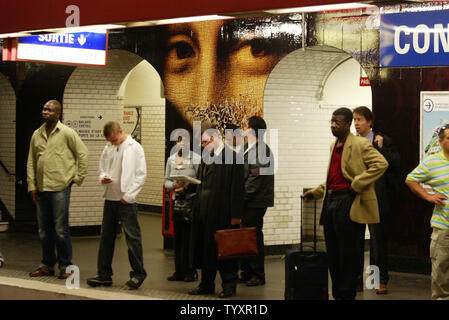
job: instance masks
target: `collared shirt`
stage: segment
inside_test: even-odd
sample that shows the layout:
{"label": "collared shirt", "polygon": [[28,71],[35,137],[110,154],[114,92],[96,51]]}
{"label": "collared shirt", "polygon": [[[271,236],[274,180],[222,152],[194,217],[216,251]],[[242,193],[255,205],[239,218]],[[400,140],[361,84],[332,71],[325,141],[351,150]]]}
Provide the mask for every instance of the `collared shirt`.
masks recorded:
{"label": "collared shirt", "polygon": [[225,144],[224,143],[220,143],[220,144],[216,150],[214,150],[214,154],[215,156],[219,156],[223,150],[225,146]]}
{"label": "collared shirt", "polygon": [[[374,133],[371,129],[370,131],[364,138],[368,139],[372,144],[374,140]],[[359,134],[357,134],[357,136],[362,136]]]}
{"label": "collared shirt", "polygon": [[28,191],[36,190],[41,191],[61,191],[68,187],[72,181],[79,186],[87,175],[88,161],[88,152],[87,148],[75,131],[58,121],[56,126],[49,136],[47,136],[45,123],[33,133],[30,144],[27,165],[27,173]]}
{"label": "collared shirt", "polygon": [[[442,151],[424,159],[412,172],[407,175],[407,180],[422,183],[424,183],[432,188],[435,193],[439,193],[445,195],[449,198],[449,161],[445,156],[443,151]],[[443,200],[444,206],[435,205],[431,219],[431,227],[433,228],[449,230],[449,199]]]}
{"label": "collared shirt", "polygon": [[248,153],[248,152],[251,148],[257,144],[257,142],[254,142],[250,144],[249,143],[245,151],[244,152],[245,154]]}
{"label": "collared shirt", "polygon": [[341,190],[350,188],[351,184],[348,180],[344,178],[341,168],[341,161],[344,144],[339,147],[335,145],[332,156],[329,170],[328,185],[328,190]]}

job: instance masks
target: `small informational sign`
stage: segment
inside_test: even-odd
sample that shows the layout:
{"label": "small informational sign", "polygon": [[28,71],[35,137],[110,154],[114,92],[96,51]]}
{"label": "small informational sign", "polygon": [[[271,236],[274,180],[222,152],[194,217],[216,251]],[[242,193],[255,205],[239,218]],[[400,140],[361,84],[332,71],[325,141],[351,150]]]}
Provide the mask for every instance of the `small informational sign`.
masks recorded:
{"label": "small informational sign", "polygon": [[441,127],[442,126],[449,123],[449,91],[421,91],[421,128],[420,151],[420,160],[421,160],[430,155],[440,152],[441,148],[439,144],[438,134]]}
{"label": "small informational sign", "polygon": [[370,82],[368,77],[360,77],[360,81],[359,85],[362,86],[370,86]]}
{"label": "small informational sign", "polygon": [[19,61],[38,61],[69,64],[84,65],[97,65],[102,66],[106,65],[107,47],[107,31],[98,31],[94,32],[60,33],[54,33],[39,35],[22,37],[18,38],[16,58]]}
{"label": "small informational sign", "polygon": [[440,10],[438,11],[408,12],[404,13],[384,14],[381,15],[380,35],[380,67],[433,66],[438,66],[449,65],[449,10]]}
{"label": "small informational sign", "polygon": [[104,140],[103,129],[105,124],[109,121],[117,121],[116,117],[109,115],[101,113],[72,113],[64,114],[64,124],[70,127],[76,131],[82,140]]}
{"label": "small informational sign", "polygon": [[123,110],[123,122],[122,127],[125,133],[130,133],[134,140],[135,140],[141,143],[141,116],[142,108],[140,107],[125,107]]}

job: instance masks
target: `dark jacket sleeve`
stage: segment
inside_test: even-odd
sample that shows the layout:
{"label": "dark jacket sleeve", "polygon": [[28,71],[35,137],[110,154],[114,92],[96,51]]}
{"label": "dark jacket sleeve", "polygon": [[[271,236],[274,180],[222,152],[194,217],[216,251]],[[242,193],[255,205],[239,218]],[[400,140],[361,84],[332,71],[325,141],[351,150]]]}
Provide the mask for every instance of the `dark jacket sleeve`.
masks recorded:
{"label": "dark jacket sleeve", "polygon": [[273,206],[274,190],[274,162],[273,155],[270,149],[266,144],[258,143],[257,148],[263,148],[265,152],[264,155],[265,159],[261,159],[258,150],[254,158],[250,153],[245,164],[245,205],[252,207],[268,207]]}
{"label": "dark jacket sleeve", "polygon": [[393,141],[390,137],[383,134],[379,133],[384,139],[383,147],[379,148],[376,144],[376,149],[383,155],[389,164],[389,166],[385,174],[387,183],[390,187],[396,187],[398,184],[400,179],[399,178],[400,166],[401,164],[400,155]]}
{"label": "dark jacket sleeve", "polygon": [[231,169],[232,173],[231,188],[232,192],[231,193],[230,205],[231,213],[231,218],[241,218],[243,214],[244,196],[244,166],[240,164],[233,164]]}

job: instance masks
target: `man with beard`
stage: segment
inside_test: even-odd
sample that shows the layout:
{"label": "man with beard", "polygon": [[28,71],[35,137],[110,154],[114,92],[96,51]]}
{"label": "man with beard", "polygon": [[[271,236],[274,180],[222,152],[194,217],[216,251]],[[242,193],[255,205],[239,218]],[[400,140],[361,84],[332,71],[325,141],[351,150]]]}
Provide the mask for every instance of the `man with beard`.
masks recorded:
{"label": "man with beard", "polygon": [[354,300],[356,295],[356,285],[359,266],[359,260],[365,223],[379,223],[379,213],[376,195],[374,188],[374,182],[381,177],[389,165],[384,157],[379,153],[367,139],[355,136],[349,132],[353,116],[351,109],[346,108],[339,108],[333,112],[331,120],[331,132],[337,139],[331,146],[331,155],[328,167],[326,183],[304,193],[301,197],[317,199],[324,197],[320,223],[324,225],[324,233],[332,283],[332,293],[335,300]]}

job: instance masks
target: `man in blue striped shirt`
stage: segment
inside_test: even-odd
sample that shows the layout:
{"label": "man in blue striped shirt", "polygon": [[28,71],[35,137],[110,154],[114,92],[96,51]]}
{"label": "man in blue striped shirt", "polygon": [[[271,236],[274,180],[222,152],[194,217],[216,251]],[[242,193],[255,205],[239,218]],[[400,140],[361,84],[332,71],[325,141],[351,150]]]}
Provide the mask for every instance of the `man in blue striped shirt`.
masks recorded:
{"label": "man in blue striped shirt", "polygon": [[[440,299],[449,300],[449,200],[447,195],[449,195],[449,124],[441,127],[439,134],[439,142],[442,148],[442,152],[430,156],[424,159],[407,177],[405,182],[410,187],[411,191],[423,199],[435,205],[431,220],[431,226],[433,230],[431,237],[430,252],[430,256],[432,263],[431,285],[432,293],[432,299]],[[419,184],[424,183],[432,188],[433,193],[430,193]]]}

